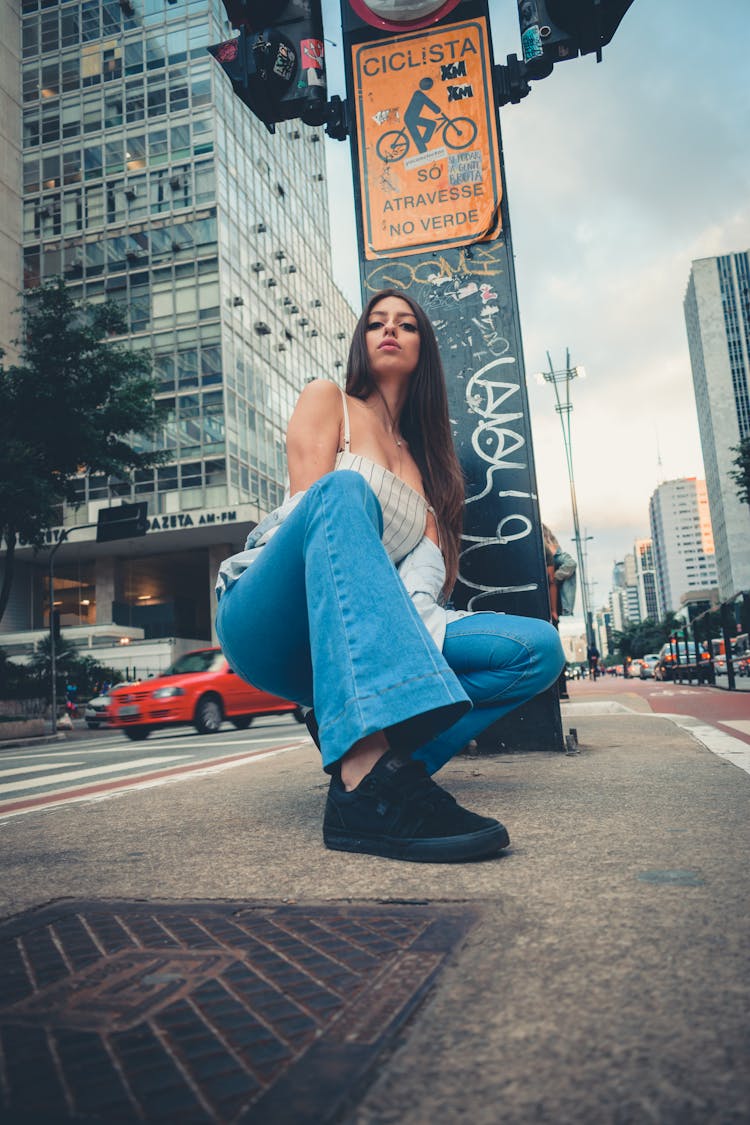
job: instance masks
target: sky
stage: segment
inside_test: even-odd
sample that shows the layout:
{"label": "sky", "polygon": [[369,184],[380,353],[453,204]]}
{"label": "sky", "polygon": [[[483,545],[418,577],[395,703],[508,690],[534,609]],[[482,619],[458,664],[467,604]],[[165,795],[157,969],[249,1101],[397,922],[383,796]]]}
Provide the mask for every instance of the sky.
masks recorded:
{"label": "sky", "polygon": [[[572,446],[579,516],[586,547],[591,606],[604,605],[611,587],[613,564],[632,548],[634,539],[649,535],[648,500],[660,481],[704,475],[682,302],[693,259],[750,249],[750,4],[745,0],[726,0],[720,5],[694,0],[635,0],[598,65],[592,55],[562,63],[519,104],[502,108],[500,117],[541,515],[573,554],[573,523],[562,433],[551,387],[533,378],[547,367],[547,350],[556,370],[564,367],[567,347],[573,364],[585,367],[586,377],[572,383]],[[349,144],[326,140],[334,278],[357,309],[360,298]],[[490,0],[495,61],[520,52],[516,0]],[[339,0],[323,0],[330,94],[344,94]]]}

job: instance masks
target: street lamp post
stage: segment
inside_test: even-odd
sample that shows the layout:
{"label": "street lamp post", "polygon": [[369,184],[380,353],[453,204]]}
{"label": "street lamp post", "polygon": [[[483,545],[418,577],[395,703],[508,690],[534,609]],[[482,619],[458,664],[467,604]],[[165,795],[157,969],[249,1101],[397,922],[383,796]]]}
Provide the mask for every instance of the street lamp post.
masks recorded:
{"label": "street lamp post", "polygon": [[564,370],[555,371],[548,351],[547,354],[549,371],[541,373],[541,379],[552,385],[555,396],[555,408],[560,418],[564,443],[568,473],[574,528],[574,540],[576,549],[587,644],[593,644],[593,632],[589,600],[584,543],[581,535],[574,475],[570,416],[573,408],[570,396],[570,386],[573,380],[585,376],[585,370],[582,366],[570,367],[570,350],[566,348],[566,364]]}

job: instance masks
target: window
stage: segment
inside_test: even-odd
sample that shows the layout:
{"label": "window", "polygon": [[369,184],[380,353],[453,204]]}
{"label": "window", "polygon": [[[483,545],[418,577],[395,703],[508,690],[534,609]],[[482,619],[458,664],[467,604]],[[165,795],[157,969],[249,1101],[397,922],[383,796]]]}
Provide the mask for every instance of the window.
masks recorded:
{"label": "window", "polygon": [[143,68],[143,41],[139,38],[125,43],[125,53],[124,58],[126,75],[132,75],[141,72]]}
{"label": "window", "polygon": [[74,137],[79,135],[81,131],[81,106],[79,102],[63,102],[62,113],[62,133],[63,137]]}
{"label": "window", "polygon": [[39,25],[36,17],[24,20],[23,25],[23,56],[26,58],[37,54],[39,50]]}
{"label": "window", "polygon": [[104,127],[108,129],[119,126],[123,123],[123,101],[121,93],[119,91],[106,94],[104,101]]}
{"label": "window", "polygon": [[59,40],[58,9],[43,12],[41,18],[41,49],[42,53],[54,51],[59,48]]}
{"label": "window", "polygon": [[59,140],[60,135],[60,118],[59,105],[42,106],[41,135],[42,143],[44,144]]}
{"label": "window", "polygon": [[80,83],[80,59],[76,56],[69,56],[62,59],[61,66],[61,91],[77,90]]}
{"label": "window", "polygon": [[102,176],[102,149],[101,145],[95,144],[87,144],[84,150],[84,172],[86,180],[98,178]]}
{"label": "window", "polygon": [[98,39],[100,34],[99,17],[99,11],[100,9],[99,0],[83,0],[81,12],[81,37],[84,42]]}
{"label": "window", "polygon": [[78,45],[80,38],[80,33],[79,14],[77,5],[62,9],[60,15],[60,45],[64,48],[69,46]]}
{"label": "window", "polygon": [[25,148],[33,147],[39,144],[40,140],[40,128],[39,115],[37,111],[33,110],[24,114],[23,125],[23,142]]}
{"label": "window", "polygon": [[41,69],[41,98],[48,99],[55,97],[59,94],[59,69],[57,59],[52,63],[44,64]]}
{"label": "window", "polygon": [[145,98],[144,94],[143,83],[141,79],[127,83],[125,94],[125,108],[126,118],[129,123],[138,122],[143,120],[145,116]]}

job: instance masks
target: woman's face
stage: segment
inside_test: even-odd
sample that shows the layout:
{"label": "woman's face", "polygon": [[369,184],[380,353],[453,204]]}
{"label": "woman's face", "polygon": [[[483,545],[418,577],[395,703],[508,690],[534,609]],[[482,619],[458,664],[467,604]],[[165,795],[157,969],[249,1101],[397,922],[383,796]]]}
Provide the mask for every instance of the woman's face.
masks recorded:
{"label": "woman's face", "polygon": [[416,369],[420,352],[420,338],[416,316],[407,302],[401,298],[390,296],[377,301],[372,307],[366,326],[366,338],[369,366],[372,377],[401,375],[408,376]]}

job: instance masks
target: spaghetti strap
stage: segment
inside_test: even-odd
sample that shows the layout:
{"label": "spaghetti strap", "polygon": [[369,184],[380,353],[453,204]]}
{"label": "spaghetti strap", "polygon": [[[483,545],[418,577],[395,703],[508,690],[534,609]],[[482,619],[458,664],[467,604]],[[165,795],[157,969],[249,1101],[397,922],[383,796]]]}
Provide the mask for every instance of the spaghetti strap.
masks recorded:
{"label": "spaghetti strap", "polygon": [[442,554],[442,543],[440,531],[440,526],[434,508],[428,504],[427,507],[427,511],[432,514],[435,523],[438,539],[437,545]]}
{"label": "spaghetti strap", "polygon": [[343,388],[339,387],[342,396],[344,428],[344,451],[348,453],[350,450],[350,427],[347,402],[345,392]]}

